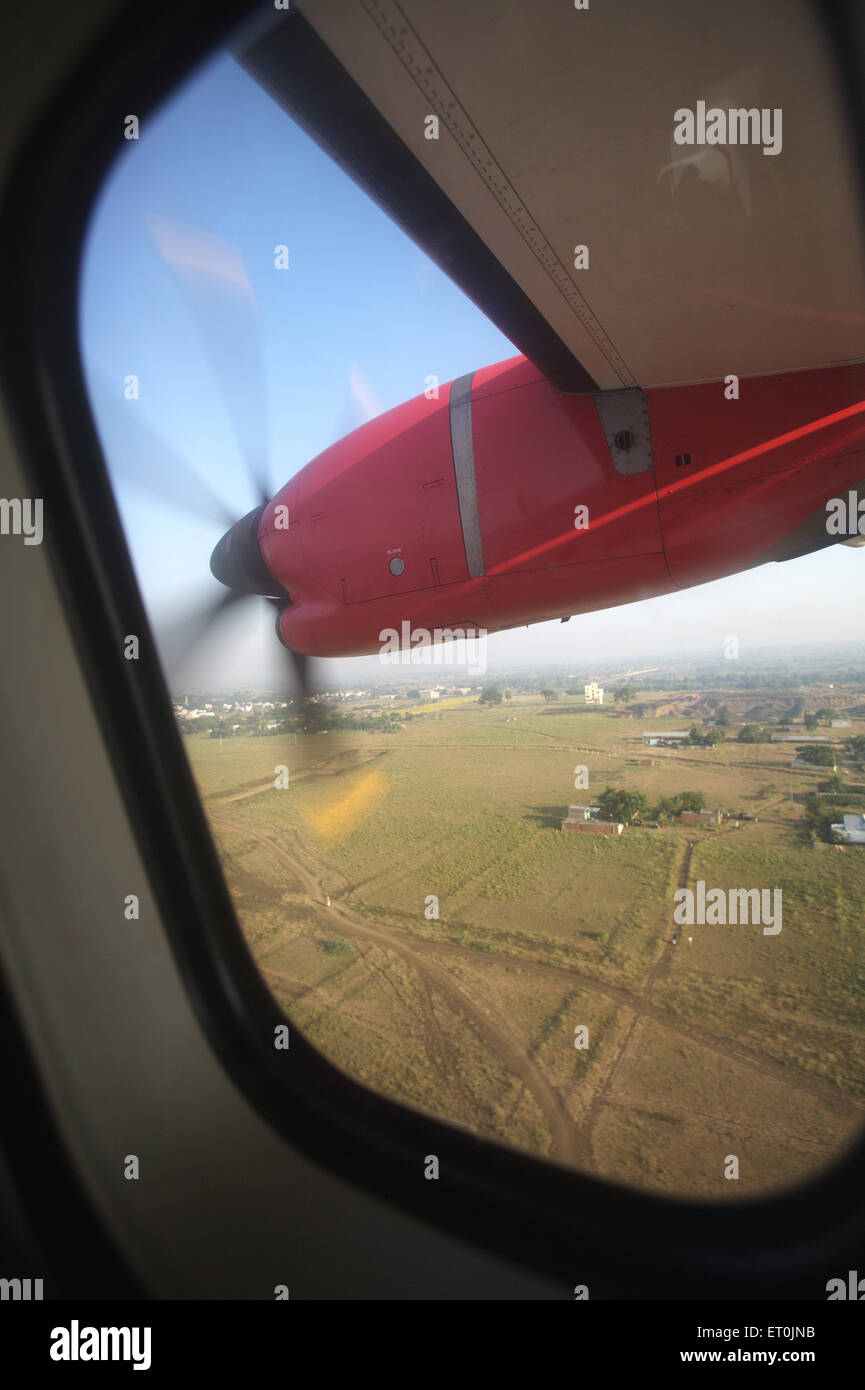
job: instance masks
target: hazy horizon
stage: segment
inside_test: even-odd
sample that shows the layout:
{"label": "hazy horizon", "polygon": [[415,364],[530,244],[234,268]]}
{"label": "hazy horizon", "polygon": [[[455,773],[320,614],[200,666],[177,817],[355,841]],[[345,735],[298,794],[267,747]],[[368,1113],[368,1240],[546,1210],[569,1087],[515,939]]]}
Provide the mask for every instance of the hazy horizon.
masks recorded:
{"label": "hazy horizon", "polygon": [[[626,673],[645,689],[652,689],[651,674],[661,675],[681,666],[710,669],[716,663],[719,675],[730,671],[732,663],[715,649],[668,649],[662,650],[630,650],[605,658],[585,658],[581,664],[551,661],[539,665],[532,662],[490,662],[486,671],[481,674],[454,666],[440,665],[397,667],[383,666],[376,657],[314,662],[315,682],[323,689],[347,689],[388,684],[431,687],[443,682],[473,686],[505,681],[510,676],[521,680],[533,675],[564,683],[570,675],[624,683]],[[865,640],[859,639],[842,642],[767,643],[742,650],[734,664],[743,677],[773,664],[803,663],[803,681],[816,682],[815,665],[835,660],[840,666],[847,662],[862,664],[862,677],[865,682]],[[248,670],[241,678],[228,680],[216,674],[170,683],[173,698],[199,693],[230,694],[240,690],[273,694],[283,687],[278,671],[273,678],[254,679]],[[643,662],[651,662],[652,671],[642,671]],[[318,675],[318,666],[329,676]]]}

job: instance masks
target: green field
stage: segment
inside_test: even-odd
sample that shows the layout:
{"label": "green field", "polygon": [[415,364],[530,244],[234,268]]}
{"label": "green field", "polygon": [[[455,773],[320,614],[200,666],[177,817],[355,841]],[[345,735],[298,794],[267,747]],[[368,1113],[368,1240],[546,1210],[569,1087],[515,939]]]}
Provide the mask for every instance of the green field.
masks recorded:
{"label": "green field", "polygon": [[[840,1154],[865,1117],[865,850],[805,843],[802,798],[826,773],[791,768],[792,746],[725,743],[714,749],[644,749],[643,728],[683,727],[682,720],[632,720],[615,711],[549,710],[530,696],[491,710],[465,701],[423,713],[393,732],[185,740],[245,933],[260,969],[293,1021],[335,1063],[371,1087],[488,1137],[624,1182],[674,1194],[724,1199],[791,1185]],[[631,826],[618,838],[561,833],[569,802],[592,801],[606,785],[643,791],[652,801],[685,790],[702,790],[710,806],[759,817],[759,823],[726,821],[717,830],[675,823],[660,830]],[[673,893],[701,879],[711,886],[782,889],[783,930],[769,937],[757,926],[694,926],[673,946]],[[739,1159],[739,1181],[724,1179],[724,1163],[731,1153]],[[590,791],[574,790],[575,767],[589,768]],[[289,787],[273,786],[278,766],[289,767]],[[578,1026],[588,1028],[588,1048],[573,1047]]]}

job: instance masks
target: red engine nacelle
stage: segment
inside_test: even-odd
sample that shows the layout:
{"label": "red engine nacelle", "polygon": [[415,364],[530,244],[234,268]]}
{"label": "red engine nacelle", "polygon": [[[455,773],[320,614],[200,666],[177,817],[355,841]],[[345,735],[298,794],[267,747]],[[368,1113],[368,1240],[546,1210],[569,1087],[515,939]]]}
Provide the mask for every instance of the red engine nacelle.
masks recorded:
{"label": "red engine nacelle", "polygon": [[521,356],[449,383],[436,399],[417,398],[360,427],[309,463],[263,510],[257,527],[260,550],[268,571],[291,596],[279,623],[284,642],[297,651],[326,657],[378,652],[388,629],[485,629],[489,632],[618,605],[702,583],[774,559],[790,558],[844,537],[826,534],[826,501],[851,490],[865,497],[865,365],[745,379],[738,400],[725,384],[570,395],[557,391]]}

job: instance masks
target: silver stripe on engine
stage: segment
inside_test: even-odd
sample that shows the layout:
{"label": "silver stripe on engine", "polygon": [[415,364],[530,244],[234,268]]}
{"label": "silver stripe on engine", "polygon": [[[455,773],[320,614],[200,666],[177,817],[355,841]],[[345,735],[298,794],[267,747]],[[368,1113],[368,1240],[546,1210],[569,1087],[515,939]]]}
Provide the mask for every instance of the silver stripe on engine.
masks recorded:
{"label": "silver stripe on engine", "polygon": [[473,372],[452,382],[449,399],[449,420],[460,517],[469,577],[483,577],[485,570],[480,525],[472,434],[471,401]]}

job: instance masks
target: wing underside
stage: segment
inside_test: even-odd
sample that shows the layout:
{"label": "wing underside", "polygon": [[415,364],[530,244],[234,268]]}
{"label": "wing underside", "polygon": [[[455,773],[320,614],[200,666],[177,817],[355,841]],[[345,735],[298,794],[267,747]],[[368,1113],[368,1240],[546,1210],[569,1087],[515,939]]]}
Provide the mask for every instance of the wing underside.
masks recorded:
{"label": "wing underside", "polygon": [[[527,356],[562,390],[666,386],[838,364],[865,359],[865,280],[857,186],[838,78],[816,11],[806,2],[732,0],[722,7],[688,0],[603,5],[582,10],[550,0],[528,5],[510,0],[319,0],[237,54],[249,70],[462,287]],[[678,143],[689,131],[682,110],[694,113],[693,144]],[[701,134],[723,135],[727,143],[696,143]],[[711,111],[725,112],[725,124],[712,126]]]}

